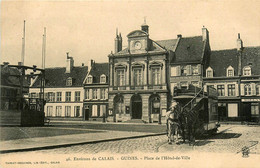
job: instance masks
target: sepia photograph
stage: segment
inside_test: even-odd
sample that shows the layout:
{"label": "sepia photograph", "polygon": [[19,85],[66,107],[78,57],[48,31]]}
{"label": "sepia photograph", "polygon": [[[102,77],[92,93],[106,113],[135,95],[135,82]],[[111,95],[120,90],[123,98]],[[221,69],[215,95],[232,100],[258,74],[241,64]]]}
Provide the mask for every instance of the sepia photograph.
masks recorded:
{"label": "sepia photograph", "polygon": [[178,0],[102,0],[1,0],[0,5],[0,38],[1,90],[0,113],[0,168],[7,168],[73,168],[125,167],[134,168],[181,167],[230,168],[259,167],[260,157],[260,0],[188,0],[184,1]]}

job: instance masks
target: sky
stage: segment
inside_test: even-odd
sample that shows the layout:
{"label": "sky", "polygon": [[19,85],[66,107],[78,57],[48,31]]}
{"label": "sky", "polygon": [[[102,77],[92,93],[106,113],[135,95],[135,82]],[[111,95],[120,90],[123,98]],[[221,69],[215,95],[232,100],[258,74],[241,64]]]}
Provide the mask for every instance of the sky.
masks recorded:
{"label": "sky", "polygon": [[203,25],[209,30],[210,45],[212,50],[217,50],[235,48],[237,36],[239,32],[245,46],[260,46],[260,0],[233,0],[225,1],[221,0],[215,1],[207,0],[181,1],[177,0],[167,1],[86,1],[21,1],[1,1],[1,8],[0,22],[1,30],[1,63],[8,62],[11,64],[17,64],[21,59],[23,28],[23,23],[26,19],[25,61],[25,65],[31,66],[34,65],[41,67],[42,63],[42,37],[45,26],[47,31],[46,46],[46,67],[59,67],[66,66],[66,51],[74,58],[75,65],[79,66],[83,63],[87,64],[89,60],[93,59],[97,62],[108,62],[108,56],[114,49],[114,40],[117,27],[123,38],[123,48],[127,46],[127,34],[134,30],[140,29],[144,21],[144,17],[146,17],[146,22],[149,26],[149,37],[154,40],[175,39],[179,33],[184,37],[201,35]]}

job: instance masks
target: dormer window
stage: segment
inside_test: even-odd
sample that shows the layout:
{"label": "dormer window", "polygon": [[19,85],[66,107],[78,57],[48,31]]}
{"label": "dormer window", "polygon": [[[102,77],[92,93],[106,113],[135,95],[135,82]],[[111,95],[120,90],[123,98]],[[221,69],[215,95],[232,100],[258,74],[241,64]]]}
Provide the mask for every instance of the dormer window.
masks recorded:
{"label": "dormer window", "polygon": [[66,82],[66,86],[72,86],[72,78],[70,77],[68,78],[67,78]]}
{"label": "dormer window", "polygon": [[213,69],[210,67],[209,66],[206,70],[206,77],[211,78],[213,77]]}
{"label": "dormer window", "polygon": [[251,74],[251,67],[247,66],[243,68],[243,75],[246,76],[250,76]]}
{"label": "dormer window", "polygon": [[90,74],[87,78],[87,84],[92,84],[93,82],[93,78]]}
{"label": "dormer window", "polygon": [[106,83],[106,75],[102,74],[100,77],[100,83]]}
{"label": "dormer window", "polygon": [[227,69],[226,73],[227,77],[235,76],[234,75],[234,68],[231,66],[230,65]]}

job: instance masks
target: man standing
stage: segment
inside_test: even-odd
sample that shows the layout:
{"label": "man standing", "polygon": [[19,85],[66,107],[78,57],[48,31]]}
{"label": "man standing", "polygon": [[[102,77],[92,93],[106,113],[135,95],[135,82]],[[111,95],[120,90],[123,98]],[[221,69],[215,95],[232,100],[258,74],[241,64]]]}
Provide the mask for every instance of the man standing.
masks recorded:
{"label": "man standing", "polygon": [[173,101],[171,106],[169,110],[169,111],[166,112],[166,123],[167,129],[168,143],[171,144],[172,142],[172,135],[173,137],[173,141],[177,140],[176,141],[176,144],[179,144],[178,139],[179,139],[178,134],[179,125],[178,120],[178,111],[176,110],[178,110],[177,106],[178,108],[178,103],[175,101]]}

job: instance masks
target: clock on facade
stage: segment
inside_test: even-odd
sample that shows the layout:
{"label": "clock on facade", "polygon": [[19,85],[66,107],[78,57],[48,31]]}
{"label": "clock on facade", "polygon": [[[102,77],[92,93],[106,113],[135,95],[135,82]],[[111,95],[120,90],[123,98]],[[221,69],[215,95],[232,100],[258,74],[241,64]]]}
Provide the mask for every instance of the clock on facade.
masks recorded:
{"label": "clock on facade", "polygon": [[135,49],[141,49],[142,45],[138,40],[136,43],[135,41],[135,46],[134,44]]}

